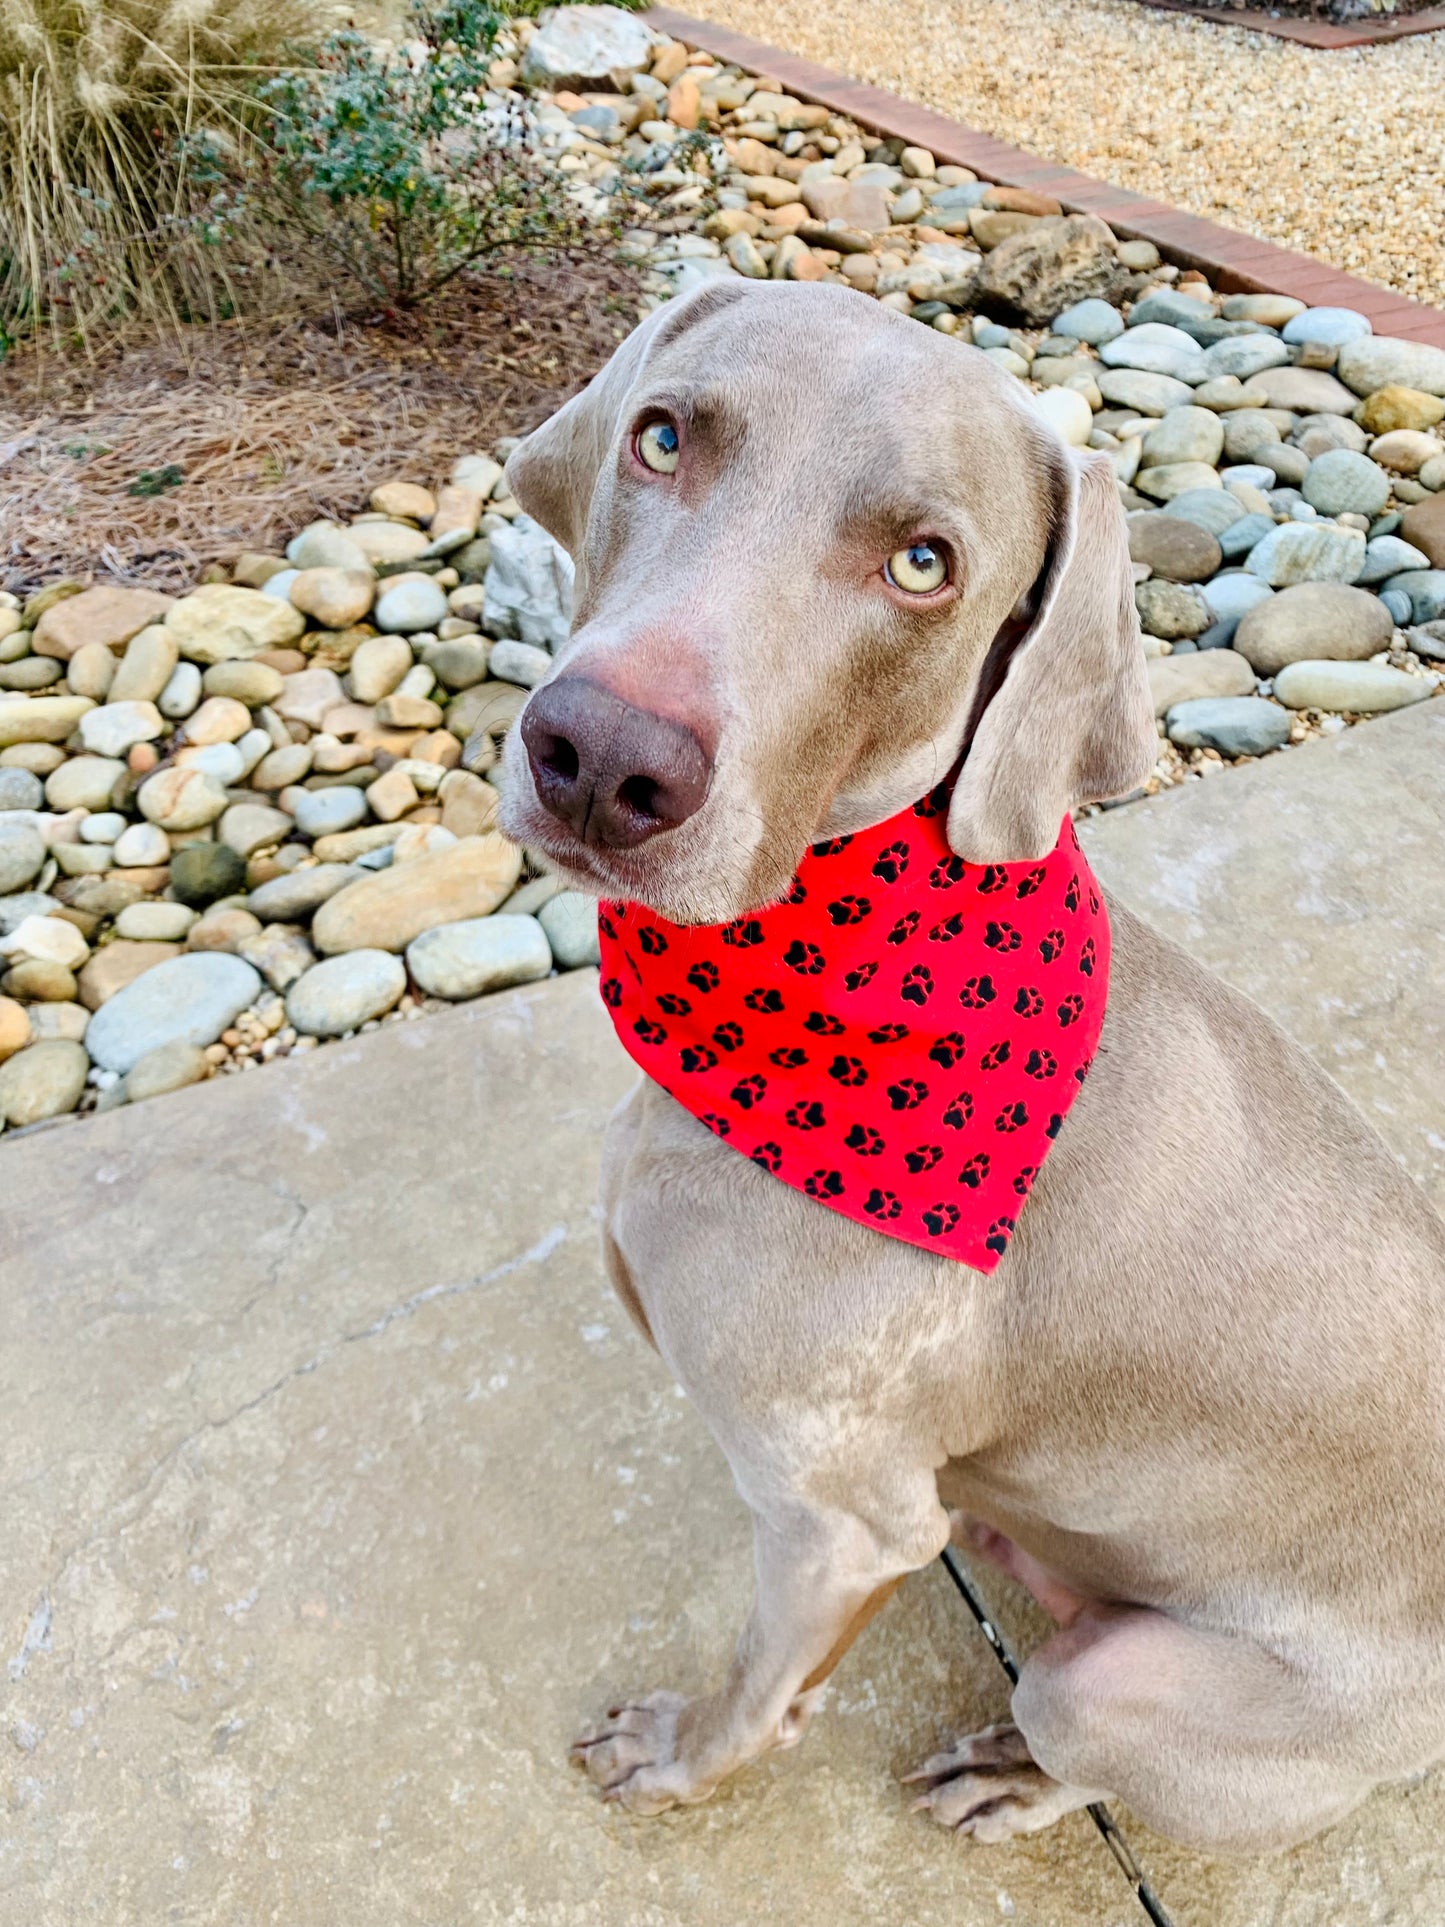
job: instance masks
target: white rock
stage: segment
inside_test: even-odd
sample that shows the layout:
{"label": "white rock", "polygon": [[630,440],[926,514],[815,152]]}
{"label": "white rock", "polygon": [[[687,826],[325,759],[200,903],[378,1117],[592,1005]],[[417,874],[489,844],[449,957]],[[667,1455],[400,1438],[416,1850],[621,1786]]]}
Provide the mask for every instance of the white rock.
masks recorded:
{"label": "white rock", "polygon": [[92,709],[80,719],[79,730],[85,749],[104,757],[121,758],[136,744],[155,740],[164,731],[163,719],[154,703],[137,701],[110,703]]}
{"label": "white rock", "polygon": [[500,638],[511,637],[555,652],[570,633],[575,573],[571,558],[545,531],[528,517],[519,515],[508,527],[495,529],[491,537],[491,557],[485,580],[484,621],[489,632]]}
{"label": "white rock", "polygon": [[649,66],[658,38],[634,13],[608,5],[581,5],[559,8],[531,38],[523,59],[522,78],[530,84],[547,88],[611,86],[615,75],[640,72]]}
{"label": "white rock", "polygon": [[382,586],[373,614],[377,629],[390,634],[409,634],[432,629],[448,614],[447,593],[428,577],[414,577],[398,581],[393,587]]}
{"label": "white rock", "polygon": [[75,925],[61,917],[28,916],[8,935],[0,939],[0,954],[12,964],[24,961],[47,962],[75,969],[89,956],[89,946]]}
{"label": "white rock", "polygon": [[1060,386],[1045,389],[1030,396],[1033,408],[1068,445],[1079,447],[1087,446],[1092,427],[1093,416],[1087,400],[1075,390]]}
{"label": "white rock", "polygon": [[172,673],[161,693],[157,705],[163,717],[175,721],[183,720],[195,710],[201,700],[202,686],[202,672],[193,662],[180,662]]}
{"label": "white rock", "polygon": [[170,855],[170,842],[166,832],[150,822],[131,825],[116,840],[113,852],[113,861],[117,867],[151,867],[168,863]]}
{"label": "white rock", "polygon": [[302,1034],[333,1037],[352,1030],[393,1007],[406,989],[407,971],[400,958],[378,949],[359,949],[319,962],[291,985],[286,1000],[287,1020]]}
{"label": "white rock", "polygon": [[139,902],[127,906],[116,919],[116,933],[120,938],[138,940],[180,941],[185,937],[198,917],[197,911],[180,903],[161,900]]}
{"label": "white rock", "polygon": [[535,917],[498,914],[439,926],[414,939],[406,950],[407,967],[418,985],[428,994],[456,1000],[547,976],[552,964],[550,945],[542,926]]}
{"label": "white rock", "polygon": [[255,969],[238,957],[218,952],[193,952],[159,963],[122,988],[96,1011],[87,1027],[85,1045],[92,1059],[101,1067],[124,1075],[149,1051],[176,1041],[204,1047],[214,1042],[240,1012],[260,994],[263,980]]}

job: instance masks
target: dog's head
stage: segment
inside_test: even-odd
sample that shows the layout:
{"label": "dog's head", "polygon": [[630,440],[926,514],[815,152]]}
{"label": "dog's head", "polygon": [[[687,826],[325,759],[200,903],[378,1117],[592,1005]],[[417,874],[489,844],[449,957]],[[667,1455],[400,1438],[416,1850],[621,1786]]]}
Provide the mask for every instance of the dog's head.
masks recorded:
{"label": "dog's head", "polygon": [[1103,458],[1073,456],[1032,411],[1022,388],[981,354],[843,288],[716,282],[648,317],[589,386],[516,449],[506,472],[517,499],[577,561],[575,628],[550,675],[531,695],[508,749],[504,826],[596,892],[639,899],[675,921],[719,922],[778,898],[810,842],[880,821],[936,784],[968,750],[949,813],[949,841],[969,861],[1025,860],[1050,850],[1067,807],[1135,786],[1157,754],[1124,532],[1111,473]]}

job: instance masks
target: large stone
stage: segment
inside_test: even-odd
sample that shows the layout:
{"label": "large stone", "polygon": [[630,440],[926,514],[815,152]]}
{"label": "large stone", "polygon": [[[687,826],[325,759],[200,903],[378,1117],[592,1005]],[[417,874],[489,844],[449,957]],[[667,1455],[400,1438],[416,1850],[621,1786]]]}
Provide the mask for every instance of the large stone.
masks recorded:
{"label": "large stone", "polygon": [[1141,625],[1145,632],[1168,640],[1191,639],[1200,635],[1211,625],[1210,613],[1197,589],[1173,581],[1152,579],[1139,584],[1135,591],[1135,599]]}
{"label": "large stone", "polygon": [[428,576],[410,575],[392,584],[383,584],[374,612],[375,625],[384,633],[409,634],[434,630],[448,613],[447,594]]}
{"label": "large stone", "polygon": [[1274,679],[1276,699],[1294,709],[1310,708],[1351,713],[1376,713],[1390,711],[1423,701],[1433,693],[1432,684],[1423,677],[1372,662],[1298,660],[1283,668]]}
{"label": "large stone", "polygon": [[193,663],[205,665],[236,659],[246,659],[295,643],[305,631],[305,617],[291,603],[255,590],[223,584],[202,586],[174,605],[165,618],[165,625],[175,639],[181,655]]}
{"label": "large stone", "polygon": [[8,821],[0,815],[0,898],[22,890],[44,868],[48,853],[46,844],[39,830],[27,821]]}
{"label": "large stone", "polygon": [[1209,371],[1202,352],[1192,338],[1182,331],[1163,322],[1152,322],[1128,328],[1125,333],[1100,347],[1099,356],[1106,367],[1139,370],[1176,379],[1192,386],[1207,379]]}
{"label": "large stone", "polygon": [[1358,411],[1359,425],[1372,435],[1379,436],[1395,431],[1424,431],[1445,420],[1445,400],[1419,390],[1395,384],[1376,391],[1368,396]]}
{"label": "large stone", "polygon": [[485,579],[484,621],[489,633],[497,638],[510,637],[556,652],[570,633],[575,571],[570,557],[539,524],[519,515],[508,528],[494,530],[491,539],[491,560]]}
{"label": "large stone", "polygon": [[182,1043],[203,1047],[215,1042],[242,1009],[254,1001],[263,986],[259,972],[240,958],[219,952],[191,952],[163,962],[117,992],[97,1010],[86,1031],[86,1047],[95,1063],[124,1075],[147,1053],[167,1044]]}
{"label": "large stone", "polygon": [[1206,697],[1235,697],[1255,694],[1256,678],[1248,662],[1240,655],[1229,649],[1213,649],[1149,660],[1146,666],[1156,716],[1164,716],[1175,704]]}
{"label": "large stone", "polygon": [[68,661],[80,647],[98,642],[116,651],[149,625],[161,622],[175,605],[171,597],[148,589],[105,586],[89,589],[51,605],[37,621],[31,646],[36,655]]}
{"label": "large stone", "polygon": [[346,864],[316,864],[272,879],[251,892],[247,900],[247,909],[262,922],[300,923],[308,920],[321,905],[358,878],[357,872]]}
{"label": "large stone", "polygon": [[1103,399],[1121,408],[1133,409],[1144,415],[1163,417],[1171,410],[1191,403],[1192,390],[1187,383],[1169,376],[1124,368],[1103,369],[1098,378],[1099,393]]}
{"label": "large stone", "polygon": [[202,770],[191,767],[173,767],[158,772],[143,783],[137,794],[138,807],[146,818],[168,832],[181,833],[201,829],[215,821],[227,807],[226,790]]}
{"label": "large stone", "polygon": [[1271,676],[1291,662],[1305,659],[1362,660],[1389,646],[1393,626],[1389,613],[1375,595],[1337,582],[1314,581],[1288,586],[1246,612],[1239,623],[1233,646],[1261,676]]}
{"label": "large stone", "polygon": [[408,971],[425,993],[454,1000],[468,998],[546,976],[552,968],[551,948],[541,924],[533,917],[501,914],[451,923],[425,932],[408,946],[406,954]]}
{"label": "large stone", "polygon": [[79,972],[79,999],[88,1010],[96,1011],[143,975],[180,955],[180,946],[176,941],[119,939],[95,951]]}
{"label": "large stone", "polygon": [[1249,552],[1245,567],[1275,588],[1310,581],[1355,582],[1364,566],[1366,536],[1361,531],[1324,522],[1291,522],[1279,525]]}
{"label": "large stone", "polygon": [[1143,437],[1140,468],[1188,463],[1218,464],[1224,445],[1224,425],[1213,411],[1193,406],[1185,406],[1169,412]]}
{"label": "large stone", "polygon": [[84,1089],[90,1064],[85,1048],[73,1041],[54,1039],[33,1044],[0,1063],[0,1125],[19,1128],[73,1111]]}
{"label": "large stone", "polygon": [[1445,491],[1407,508],[1401,520],[1400,534],[1410,544],[1425,554],[1432,569],[1445,569]]}
{"label": "large stone", "polygon": [[96,706],[89,698],[56,696],[9,700],[0,699],[0,750],[18,744],[63,743],[76,727],[83,716]]}
{"label": "large stone", "polygon": [[1255,756],[1283,746],[1289,739],[1290,718],[1288,712],[1277,704],[1258,697],[1245,696],[1229,698],[1201,698],[1176,704],[1167,712],[1166,725],[1170,740],[1181,747],[1211,747],[1228,756]]}
{"label": "large stone", "polygon": [[1344,449],[1333,449],[1321,455],[1311,463],[1301,485],[1305,500],[1325,516],[1335,516],[1349,512],[1362,514],[1372,518],[1384,508],[1390,493],[1390,481],[1383,469],[1365,455]]}
{"label": "large stone", "polygon": [[1445,396],[1445,349],[1407,340],[1372,335],[1347,342],[1340,350],[1336,364],[1340,381],[1357,396],[1367,396],[1387,387],[1398,386],[1414,389],[1433,396]]}
{"label": "large stone", "polygon": [[347,570],[323,567],[299,571],[289,585],[289,599],[296,608],[327,629],[340,630],[362,621],[371,610],[376,588],[374,575],[370,569]]}
{"label": "large stone", "polygon": [[125,701],[156,703],[177,667],[179,652],[176,637],[158,620],[154,620],[131,640],[104,695],[109,703]]}
{"label": "large stone", "polygon": [[538,908],[537,918],[546,934],[556,965],[563,970],[600,964],[596,897],[563,889]]}
{"label": "large stone", "polygon": [[287,1019],[301,1033],[319,1036],[337,1036],[353,1030],[391,1009],[406,990],[407,970],[398,957],[378,949],[362,949],[327,959],[314,965],[293,983],[287,995]]}
{"label": "large stone", "polygon": [[371,947],[400,953],[417,936],[439,925],[488,915],[508,895],[520,872],[521,854],[517,847],[498,833],[463,839],[449,849],[418,858],[350,885],[319,908],[312,929],[317,949],[325,955]]}
{"label": "large stone", "polygon": [[522,78],[530,84],[552,90],[569,89],[580,91],[616,88],[621,76],[642,71],[649,66],[658,36],[634,13],[609,5],[582,5],[559,8],[530,39],[523,59]]}
{"label": "large stone", "polygon": [[1213,535],[1185,520],[1160,513],[1141,513],[1130,517],[1127,528],[1131,559],[1150,568],[1156,577],[1179,583],[1203,583],[1219,569],[1222,559],[1220,544]]}
{"label": "large stone", "polygon": [[196,909],[201,909],[242,889],[245,882],[245,862],[243,857],[223,842],[197,842],[185,846],[174,854],[170,867],[171,887],[176,897],[184,904]]}
{"label": "large stone", "polygon": [[1114,237],[1104,222],[1086,214],[1041,220],[1026,231],[1010,236],[989,252],[979,273],[979,295],[1014,311],[1035,325],[1044,325],[1062,310],[1088,298],[1108,299],[1119,292],[1127,276],[1116,255]]}
{"label": "large stone", "polygon": [[1316,413],[1350,415],[1357,404],[1356,396],[1328,371],[1295,367],[1280,367],[1263,371],[1251,379],[1250,386],[1262,393],[1264,406],[1304,414]]}
{"label": "large stone", "polygon": [[1366,316],[1354,310],[1335,307],[1317,307],[1305,309],[1287,321],[1282,331],[1284,341],[1292,345],[1312,343],[1338,347],[1372,333],[1372,325]]}

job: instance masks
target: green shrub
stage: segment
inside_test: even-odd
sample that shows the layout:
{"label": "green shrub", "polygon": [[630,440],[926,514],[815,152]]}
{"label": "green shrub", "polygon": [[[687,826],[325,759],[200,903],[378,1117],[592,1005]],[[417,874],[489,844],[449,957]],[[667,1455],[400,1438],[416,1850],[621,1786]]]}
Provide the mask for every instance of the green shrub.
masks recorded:
{"label": "green shrub", "polygon": [[298,64],[259,87],[263,121],[248,184],[251,208],[284,233],[301,236],[381,307],[406,309],[422,304],[463,270],[503,250],[577,243],[585,234],[565,191],[537,165],[522,113],[483,105],[488,69],[504,14],[484,0],[454,0],[436,9],[414,8],[405,40],[395,46],[378,45],[352,29],[329,36],[311,64]]}

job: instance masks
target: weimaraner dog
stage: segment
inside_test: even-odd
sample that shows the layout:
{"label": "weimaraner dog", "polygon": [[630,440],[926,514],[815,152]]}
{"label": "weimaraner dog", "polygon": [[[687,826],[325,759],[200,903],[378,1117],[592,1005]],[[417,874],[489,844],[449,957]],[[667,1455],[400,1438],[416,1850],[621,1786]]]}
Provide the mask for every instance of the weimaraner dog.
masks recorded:
{"label": "weimaraner dog", "polygon": [[[606,1256],[618,1296],[714,1432],[754,1521],[757,1594],[724,1685],[701,1699],[660,1690],[615,1706],[573,1751],[599,1789],[638,1815],[702,1800],[743,1763],[800,1738],[830,1670],[895,1587],[955,1539],[1027,1584],[1059,1628],[1021,1669],[1008,1724],[963,1737],[921,1765],[922,1805],[943,1827],[996,1842],[1113,1795],[1166,1837],[1218,1853],[1276,1849],[1329,1826],[1379,1785],[1445,1758],[1445,1228],[1337,1088],[1260,1012],[1115,903],[1110,993],[1097,1061],[991,1275],[829,1211],[740,1155],[649,1079],[622,1104],[608,1129],[603,1182]],[[947,816],[947,841],[969,863],[1016,863],[1051,850],[1068,808],[1137,786],[1157,755],[1117,493],[1104,459],[1068,452],[989,359],[848,290],[714,282],[647,318],[587,389],[516,449],[506,471],[518,501],[576,558],[575,629],[508,744],[504,824],[582,887],[688,924],[715,925],[778,901],[813,840],[864,831],[923,795],[964,757]],[[941,590],[906,594],[886,559],[926,541],[950,570]]]}

